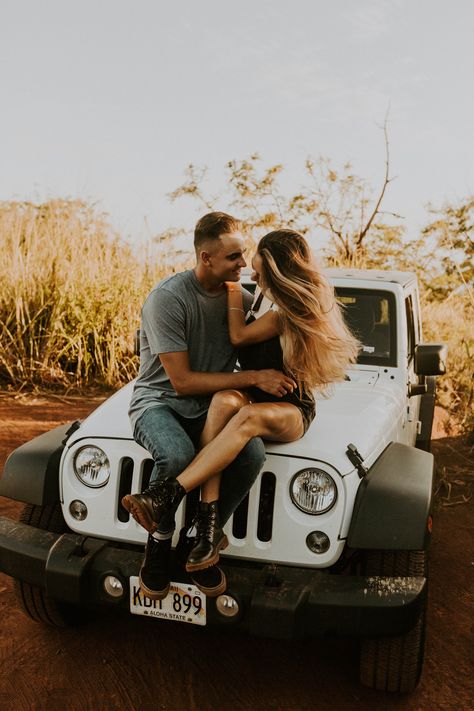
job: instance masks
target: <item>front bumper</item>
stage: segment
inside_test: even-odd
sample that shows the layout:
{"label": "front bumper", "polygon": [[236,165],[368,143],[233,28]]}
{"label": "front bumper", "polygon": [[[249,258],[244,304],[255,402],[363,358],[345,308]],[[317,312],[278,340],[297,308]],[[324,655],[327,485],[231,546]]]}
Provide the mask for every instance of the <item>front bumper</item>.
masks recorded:
{"label": "front bumper", "polygon": [[[410,629],[415,623],[423,604],[426,593],[426,579],[421,577],[389,578],[329,574],[325,571],[285,566],[258,566],[231,559],[221,559],[228,581],[227,593],[238,599],[240,612],[235,618],[222,617],[217,611],[214,600],[208,599],[207,612],[208,623],[242,628],[255,635],[284,639],[312,637],[327,634],[370,636],[398,635]],[[71,533],[56,534],[0,517],[0,571],[43,589],[53,599],[84,607],[110,605],[129,609],[129,578],[138,574],[143,554],[140,550],[120,547],[112,542]],[[102,586],[106,575],[114,575],[122,581],[125,593],[121,599],[110,598]],[[190,581],[184,570],[175,567],[173,580]]]}

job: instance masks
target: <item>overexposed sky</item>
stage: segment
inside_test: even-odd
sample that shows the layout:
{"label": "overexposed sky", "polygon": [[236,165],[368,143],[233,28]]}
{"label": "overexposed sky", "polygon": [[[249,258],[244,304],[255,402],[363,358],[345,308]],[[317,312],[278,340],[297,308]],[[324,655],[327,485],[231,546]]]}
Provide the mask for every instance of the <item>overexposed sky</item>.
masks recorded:
{"label": "overexposed sky", "polygon": [[304,161],[307,156],[328,155],[337,166],[351,160],[355,172],[378,188],[384,171],[384,142],[380,126],[390,105],[391,174],[398,177],[390,186],[384,208],[405,215],[408,234],[415,234],[428,219],[424,205],[463,198],[474,191],[474,54],[472,39],[474,4],[472,0],[267,0],[198,0],[2,0],[0,7],[0,200],[77,196],[99,202],[123,237],[136,242],[167,227],[192,226],[202,210],[186,199],[172,206],[166,195],[181,183],[186,164],[208,165],[210,192],[219,192],[227,160],[242,159],[258,150],[265,166],[282,162],[286,168],[283,183],[289,194],[305,181]]}

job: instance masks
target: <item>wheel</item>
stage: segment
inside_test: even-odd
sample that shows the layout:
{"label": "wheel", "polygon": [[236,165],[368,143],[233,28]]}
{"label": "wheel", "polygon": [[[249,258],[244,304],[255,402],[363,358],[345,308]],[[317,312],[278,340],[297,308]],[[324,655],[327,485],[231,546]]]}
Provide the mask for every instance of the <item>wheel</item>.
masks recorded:
{"label": "wheel", "polygon": [[[426,613],[426,596],[413,629],[399,636],[366,639],[362,640],[360,667],[360,680],[363,685],[379,690],[393,692],[410,692],[414,690],[421,676],[424,654]],[[427,555],[425,551],[371,551],[366,554],[365,571],[366,575],[396,576],[427,576]]]}
{"label": "wheel", "polygon": [[[30,584],[20,580],[14,580],[14,586],[16,598],[20,607],[31,619],[48,625],[62,627],[71,626],[80,623],[80,611],[72,605],[57,601],[47,595],[41,587]],[[62,534],[69,530],[64,520],[61,509],[60,503],[50,505],[40,506],[27,504],[22,511],[19,518],[21,522],[40,529]]]}

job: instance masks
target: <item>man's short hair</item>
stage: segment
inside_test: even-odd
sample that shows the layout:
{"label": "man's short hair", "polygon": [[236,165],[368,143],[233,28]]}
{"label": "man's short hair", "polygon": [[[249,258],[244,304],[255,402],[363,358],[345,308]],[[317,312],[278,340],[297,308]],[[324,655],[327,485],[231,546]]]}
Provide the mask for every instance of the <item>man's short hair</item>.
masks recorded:
{"label": "man's short hair", "polygon": [[202,248],[203,244],[208,241],[217,241],[221,235],[230,233],[241,229],[241,224],[239,220],[223,212],[212,212],[205,215],[197,222],[194,233],[194,246],[197,251]]}

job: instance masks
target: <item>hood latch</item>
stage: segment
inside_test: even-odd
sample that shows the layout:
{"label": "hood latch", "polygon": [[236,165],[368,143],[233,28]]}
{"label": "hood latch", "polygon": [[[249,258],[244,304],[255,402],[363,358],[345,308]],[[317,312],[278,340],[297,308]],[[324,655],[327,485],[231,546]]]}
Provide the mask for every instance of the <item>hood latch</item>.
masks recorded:
{"label": "hood latch", "polygon": [[358,472],[360,479],[366,476],[368,472],[368,468],[364,466],[363,461],[364,461],[356,446],[353,443],[349,443],[347,447],[346,454],[350,461],[356,468]]}

